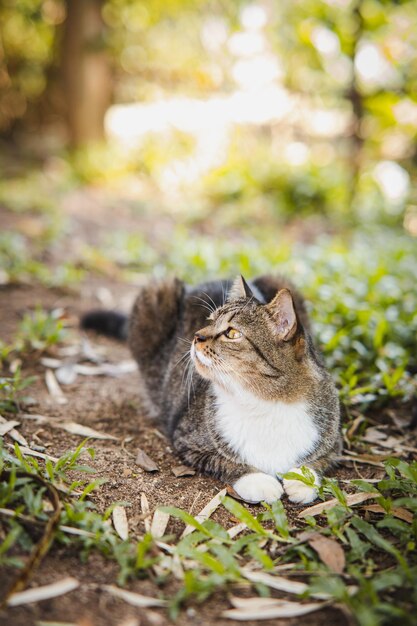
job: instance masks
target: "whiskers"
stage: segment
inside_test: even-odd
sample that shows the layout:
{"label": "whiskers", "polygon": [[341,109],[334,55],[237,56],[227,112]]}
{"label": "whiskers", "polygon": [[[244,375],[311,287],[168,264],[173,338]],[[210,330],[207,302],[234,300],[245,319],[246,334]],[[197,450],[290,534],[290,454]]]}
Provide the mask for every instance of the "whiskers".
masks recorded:
{"label": "whiskers", "polygon": [[207,300],[199,296],[192,296],[193,299],[197,300],[200,304],[197,303],[197,305],[202,307],[206,309],[210,314],[210,315],[217,310],[218,307],[210,295],[206,292],[201,292],[203,296],[207,296]]}
{"label": "whiskers", "polygon": [[183,368],[182,376],[181,381],[181,388],[186,384],[187,392],[188,406],[189,408],[191,397],[191,391],[195,396],[194,383],[194,365],[193,361],[191,357],[191,349],[192,341],[184,338],[178,337],[177,339],[183,342],[187,346],[185,350],[177,360],[172,368],[175,369],[180,366]]}

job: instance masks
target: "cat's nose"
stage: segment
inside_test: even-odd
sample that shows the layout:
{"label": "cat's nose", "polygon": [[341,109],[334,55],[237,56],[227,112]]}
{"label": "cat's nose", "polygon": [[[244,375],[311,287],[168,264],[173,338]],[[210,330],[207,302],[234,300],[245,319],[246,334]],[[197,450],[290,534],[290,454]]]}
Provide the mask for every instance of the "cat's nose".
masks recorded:
{"label": "cat's nose", "polygon": [[207,337],[204,335],[200,333],[195,333],[195,337],[194,338],[196,343],[201,342],[203,342],[207,340]]}

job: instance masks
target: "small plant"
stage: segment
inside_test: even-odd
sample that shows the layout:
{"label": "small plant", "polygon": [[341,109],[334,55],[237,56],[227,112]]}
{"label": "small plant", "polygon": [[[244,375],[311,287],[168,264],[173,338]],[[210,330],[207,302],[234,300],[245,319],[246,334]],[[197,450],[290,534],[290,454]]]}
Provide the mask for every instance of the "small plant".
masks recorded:
{"label": "small plant", "polygon": [[20,368],[17,368],[12,377],[0,377],[0,411],[9,412],[16,412],[20,407],[20,403],[25,402],[25,397],[20,394],[36,380],[36,376],[23,378],[21,372]]}
{"label": "small plant", "polygon": [[50,312],[44,310],[39,306],[32,312],[25,314],[18,328],[16,345],[19,351],[35,350],[40,351],[44,351],[52,346],[57,344],[65,339],[66,333],[62,319],[60,319],[61,312],[57,310]]}

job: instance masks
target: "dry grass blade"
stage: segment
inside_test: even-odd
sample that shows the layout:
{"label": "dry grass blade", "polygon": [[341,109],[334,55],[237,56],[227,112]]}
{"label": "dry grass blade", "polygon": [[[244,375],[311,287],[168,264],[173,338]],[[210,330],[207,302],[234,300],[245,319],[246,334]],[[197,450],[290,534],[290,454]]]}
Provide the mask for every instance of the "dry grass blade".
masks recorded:
{"label": "dry grass blade", "polygon": [[304,583],[290,580],[279,576],[274,576],[264,572],[256,571],[252,571],[242,567],[241,574],[251,582],[263,584],[271,588],[288,593],[298,594],[302,594],[308,589],[308,585]]}
{"label": "dry grass blade", "polygon": [[65,430],[67,432],[72,434],[90,438],[105,440],[117,440],[117,437],[104,433],[98,431],[89,427],[75,422],[68,421],[55,424],[53,424],[53,427]]}
{"label": "dry grass blade", "polygon": [[112,518],[114,527],[117,533],[122,540],[128,540],[128,522],[125,508],[121,506],[115,506],[112,513]]}
{"label": "dry grass blade", "polygon": [[[25,446],[21,445],[20,447],[20,451],[23,455],[37,457],[35,458],[40,458],[46,460],[50,460],[56,463],[59,459],[50,455],[33,450]],[[8,448],[9,447],[13,449],[15,447],[11,444],[8,444]]]}
{"label": "dry grass blade", "polygon": [[180,465],[178,466],[172,467],[171,470],[174,476],[179,477],[193,476],[196,472],[191,467],[184,465]]}
{"label": "dry grass blade", "polygon": [[0,436],[3,436],[13,430],[15,426],[19,426],[20,422],[13,420],[7,421],[3,418],[1,418],[0,423]]}
{"label": "dry grass blade", "polygon": [[13,607],[49,599],[66,594],[77,588],[80,584],[78,580],[72,577],[68,577],[51,584],[30,589],[13,594],[8,600],[7,605]]}
{"label": "dry grass blade", "polygon": [[[200,512],[194,518],[201,523],[202,523],[208,519],[221,504],[221,500],[226,494],[226,489],[222,489]],[[180,538],[182,538],[193,532],[195,529],[193,526],[187,525]]]}
{"label": "dry grass blade", "polygon": [[227,532],[230,538],[234,538],[235,537],[242,532],[248,527],[245,523],[241,522],[228,529]]}
{"label": "dry grass blade", "polygon": [[145,493],[141,493],[141,510],[144,517],[144,523],[146,532],[150,532],[151,524],[150,519],[149,521],[150,511],[149,502]]}
{"label": "dry grass blade", "polygon": [[[24,436],[20,433],[13,427],[7,429],[5,434],[7,433],[10,437],[20,445],[25,446],[30,446]],[[7,424],[11,423],[2,416],[0,414],[0,424],[4,426]],[[16,426],[19,423],[15,423]]]}
{"label": "dry grass blade", "polygon": [[[390,512],[391,515],[406,522],[410,524],[412,523],[414,518],[411,512],[401,507],[393,508]],[[364,510],[377,513],[381,513],[386,514],[385,509],[381,505],[377,504],[373,504],[362,507]]]}
{"label": "dry grass blade", "polygon": [[338,457],[338,460],[343,463],[344,462],[355,462],[367,465],[384,468],[382,461],[387,459],[390,455],[377,455],[379,456],[371,455],[359,455],[346,450],[346,455]]}
{"label": "dry grass blade", "polygon": [[346,564],[344,551],[340,545],[335,539],[324,536],[318,533],[317,533],[308,540],[309,545],[316,551],[320,559],[329,569],[338,574],[342,573]]}
{"label": "dry grass blade", "polygon": [[152,521],[150,530],[151,534],[154,538],[159,539],[164,535],[169,521],[170,515],[157,509],[154,514]]}
{"label": "dry grass blade", "polygon": [[109,363],[105,363],[98,365],[94,365],[94,366],[78,364],[74,366],[75,372],[81,375],[88,376],[106,376],[117,377],[129,373],[135,372],[137,369],[137,363],[133,360],[129,359],[129,360],[122,361],[116,364]]}
{"label": "dry grass blade", "polygon": [[112,585],[104,585],[102,588],[110,594],[123,600],[132,606],[144,608],[149,607],[160,607],[165,606],[166,602],[163,600],[146,596],[136,593],[128,591]]}
{"label": "dry grass blade", "polygon": [[145,453],[142,449],[138,448],[136,457],[135,462],[138,466],[148,472],[154,472],[159,471],[158,465]]}
{"label": "dry grass blade", "polygon": [[[322,502],[302,510],[298,515],[299,518],[310,516],[316,516],[321,514],[325,511],[340,503],[336,498],[334,498],[323,502]],[[351,506],[362,503],[364,501],[378,497],[378,494],[367,493],[362,493],[352,494],[346,496],[347,505]]]}
{"label": "dry grass blade", "polygon": [[236,608],[222,612],[222,616],[231,619],[242,621],[284,618],[298,617],[321,609],[328,603],[310,603],[304,604],[279,600],[271,598],[231,598],[231,602]]}
{"label": "dry grass blade", "polygon": [[50,395],[56,403],[62,405],[67,404],[68,400],[63,393],[53,372],[51,369],[47,369],[45,375],[45,380],[48,391]]}

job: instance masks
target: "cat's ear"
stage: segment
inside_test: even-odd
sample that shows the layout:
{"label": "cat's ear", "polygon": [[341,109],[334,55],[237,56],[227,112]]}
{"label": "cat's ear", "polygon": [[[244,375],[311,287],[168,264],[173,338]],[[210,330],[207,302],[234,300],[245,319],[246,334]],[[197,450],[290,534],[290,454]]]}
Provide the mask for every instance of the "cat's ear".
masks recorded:
{"label": "cat's ear", "polygon": [[294,335],[297,329],[297,320],[292,297],[290,291],[287,289],[281,289],[270,303],[266,306],[272,316],[272,320],[274,325],[274,331],[279,340],[289,341]]}
{"label": "cat's ear", "polygon": [[253,297],[253,294],[249,286],[245,280],[242,275],[238,275],[234,281],[232,286],[229,291],[227,301],[230,302],[239,299]]}

